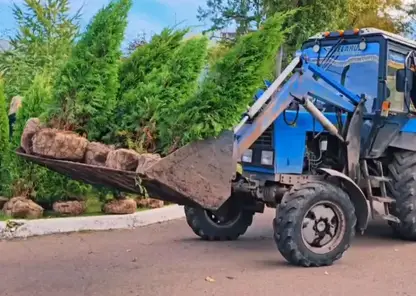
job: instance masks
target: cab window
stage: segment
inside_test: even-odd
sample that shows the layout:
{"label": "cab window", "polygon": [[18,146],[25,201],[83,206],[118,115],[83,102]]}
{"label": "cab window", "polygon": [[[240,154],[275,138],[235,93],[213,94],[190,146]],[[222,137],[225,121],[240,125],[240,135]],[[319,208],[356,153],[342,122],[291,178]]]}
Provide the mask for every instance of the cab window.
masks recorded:
{"label": "cab window", "polygon": [[[404,69],[404,64],[406,55],[400,52],[392,50],[389,50],[387,68],[387,82],[388,94],[387,100],[391,102],[391,111],[396,112],[407,112],[408,110],[405,104],[404,93],[397,91],[396,86],[396,72],[401,69]],[[416,110],[412,103],[410,107],[412,111]]]}

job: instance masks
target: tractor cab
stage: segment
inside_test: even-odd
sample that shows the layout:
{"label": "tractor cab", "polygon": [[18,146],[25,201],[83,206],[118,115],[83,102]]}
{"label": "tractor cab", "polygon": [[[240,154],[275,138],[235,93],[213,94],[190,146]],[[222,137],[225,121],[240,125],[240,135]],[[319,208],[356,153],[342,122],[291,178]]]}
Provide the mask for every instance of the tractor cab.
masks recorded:
{"label": "tractor cab", "polygon": [[[351,91],[359,95],[365,95],[367,100],[365,105],[367,114],[376,114],[386,112],[388,107],[389,112],[400,113],[407,113],[416,108],[404,99],[411,93],[411,86],[406,89],[407,95],[405,95],[404,83],[406,68],[412,68],[410,56],[415,57],[412,53],[416,48],[416,42],[404,38],[398,35],[372,28],[358,30],[327,32],[312,37],[302,46],[302,54],[306,55],[311,61],[327,71],[329,76],[343,85]],[[413,74],[408,73],[406,77],[412,79]],[[410,86],[408,79],[406,84]]]}

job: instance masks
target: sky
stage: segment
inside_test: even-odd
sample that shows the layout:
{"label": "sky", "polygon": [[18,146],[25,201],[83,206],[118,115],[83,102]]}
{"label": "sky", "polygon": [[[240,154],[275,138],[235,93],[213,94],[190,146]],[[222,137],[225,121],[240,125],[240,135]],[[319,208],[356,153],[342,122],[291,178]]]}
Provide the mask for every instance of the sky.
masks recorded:
{"label": "sky", "polygon": [[[207,0],[133,0],[134,3],[129,15],[129,24],[125,36],[127,41],[131,40],[139,34],[145,32],[147,36],[160,32],[165,27],[172,26],[180,22],[180,26],[192,26],[192,34],[197,33],[208,27],[207,24],[200,23],[196,18],[198,6],[204,6]],[[74,12],[81,8],[82,16],[81,25],[85,26],[99,9],[108,4],[110,0],[69,0],[73,11]],[[23,0],[0,0],[0,33],[5,29],[12,30],[16,28],[13,17],[11,8],[13,2],[22,4]],[[416,0],[404,0],[404,2],[409,3]]]}
{"label": "sky", "polygon": [[[174,25],[178,23],[182,26],[191,26],[194,33],[200,32],[205,27],[197,19],[197,10],[199,5],[204,5],[207,0],[133,0],[134,3],[129,15],[129,24],[126,33],[126,39],[130,40],[142,32],[144,32],[148,35],[159,32],[165,27]],[[71,10],[76,11],[82,7],[81,11],[83,16],[81,21],[81,25],[85,26],[98,10],[110,2],[110,0],[69,0],[71,5]],[[0,0],[0,30],[5,29],[13,30],[16,27],[14,21],[11,8],[13,3],[22,3],[22,0]]]}

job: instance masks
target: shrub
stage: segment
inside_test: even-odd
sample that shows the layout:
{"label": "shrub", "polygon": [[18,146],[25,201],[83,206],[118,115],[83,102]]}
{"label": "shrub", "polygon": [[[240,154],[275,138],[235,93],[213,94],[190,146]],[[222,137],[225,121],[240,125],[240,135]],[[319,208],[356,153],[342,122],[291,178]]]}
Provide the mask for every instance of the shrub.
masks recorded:
{"label": "shrub", "polygon": [[198,80],[205,64],[207,55],[207,38],[194,38],[183,41],[179,47],[174,51],[169,59],[159,68],[154,69],[139,82],[135,88],[130,90],[124,94],[123,98],[130,103],[130,109],[124,115],[120,125],[123,132],[127,132],[127,145],[134,149],[153,152],[162,146],[166,146],[168,136],[171,132],[170,123],[166,115],[172,110],[170,109],[179,103],[185,101],[196,92],[198,84]]}
{"label": "shrub", "polygon": [[150,42],[139,47],[122,63],[120,70],[120,97],[122,97],[125,92],[135,88],[138,83],[143,81],[144,77],[153,71],[162,67],[172,56],[174,52],[180,45],[185,35],[190,29],[179,30],[175,30],[171,28],[165,28],[161,33],[153,36]]}
{"label": "shrub", "polygon": [[87,134],[89,140],[100,140],[106,129],[107,124],[116,106],[116,97],[119,87],[119,80],[118,75],[121,57],[121,46],[124,36],[124,32],[127,25],[127,15],[132,4],[132,0],[118,0],[112,2],[97,13],[76,45],[70,58],[55,81],[53,91],[54,106],[47,116],[52,119],[51,124],[55,127]]}
{"label": "shrub", "polygon": [[133,134],[137,129],[137,123],[131,123],[139,114],[145,112],[146,107],[139,104],[141,102],[146,101],[146,98],[141,97],[143,94],[141,85],[145,82],[147,76],[153,73],[153,77],[161,70],[172,57],[181,44],[181,42],[188,30],[175,30],[170,28],[166,28],[159,34],[154,35],[149,43],[144,44],[139,47],[126,59],[122,62],[119,75],[120,81],[120,86],[116,110],[111,121],[111,126],[104,140],[107,142],[118,143],[124,146],[128,146],[127,142],[129,138],[135,138]]}
{"label": "shrub", "polygon": [[11,40],[11,51],[0,52],[0,73],[5,72],[6,87],[5,85],[6,93],[9,98],[22,94],[30,87],[36,74],[47,68],[52,77],[55,71],[64,63],[70,54],[72,49],[74,40],[78,34],[78,26],[79,14],[70,15],[70,11],[69,0],[51,0],[45,1],[29,0],[25,0],[20,4],[13,4],[13,13],[14,19],[17,25],[17,31]]}
{"label": "shrub", "polygon": [[7,109],[6,98],[4,90],[4,82],[0,77],[0,153],[0,193],[4,195],[4,185],[6,181],[7,183],[8,177],[8,171],[6,165],[7,156],[9,149],[9,122],[7,113]]}
{"label": "shrub", "polygon": [[277,14],[266,21],[262,29],[240,38],[234,47],[228,50],[212,67],[197,93],[190,99],[179,103],[176,107],[172,107],[169,115],[173,139],[180,138],[182,145],[192,141],[218,135],[225,129],[230,129],[241,119],[241,115],[252,102],[255,91],[262,86],[263,79],[271,77],[275,63],[275,56],[279,47],[284,41],[285,35],[289,29],[284,30],[282,25],[288,14]]}
{"label": "shrub", "polygon": [[[9,158],[8,169],[11,175],[11,181],[9,184],[8,192],[10,196],[27,196],[33,199],[38,203],[49,209],[55,201],[70,199],[84,199],[90,190],[90,186],[71,180],[64,176],[32,163],[18,157],[11,153]],[[45,107],[51,100],[51,90],[49,76],[40,74],[36,76],[31,87],[24,95],[24,99],[22,107],[18,111],[12,142],[12,152],[20,146],[20,138],[27,120],[32,117],[36,117],[44,111]]]}

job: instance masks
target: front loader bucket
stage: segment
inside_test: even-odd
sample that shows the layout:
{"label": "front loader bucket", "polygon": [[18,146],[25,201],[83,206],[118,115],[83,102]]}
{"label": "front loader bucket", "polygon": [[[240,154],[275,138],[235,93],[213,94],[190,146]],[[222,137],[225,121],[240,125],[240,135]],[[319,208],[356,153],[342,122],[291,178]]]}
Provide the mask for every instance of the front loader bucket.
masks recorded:
{"label": "front loader bucket", "polygon": [[194,142],[183,147],[159,161],[144,172],[147,180],[160,184],[165,194],[180,195],[206,209],[216,210],[231,196],[231,186],[232,178],[236,171],[237,160],[234,156],[234,133],[228,130],[218,137]]}
{"label": "front loader bucket", "polygon": [[130,193],[144,194],[143,187],[145,188],[149,196],[157,199],[184,205],[199,205],[207,209],[216,210],[231,196],[231,179],[236,170],[237,161],[233,156],[234,135],[232,131],[223,133],[219,138],[198,141],[183,147],[159,161],[149,168],[142,175],[135,172],[112,169],[107,167],[42,157],[25,153],[22,149],[17,149],[16,154],[27,160],[74,179],[99,187],[103,186]]}

